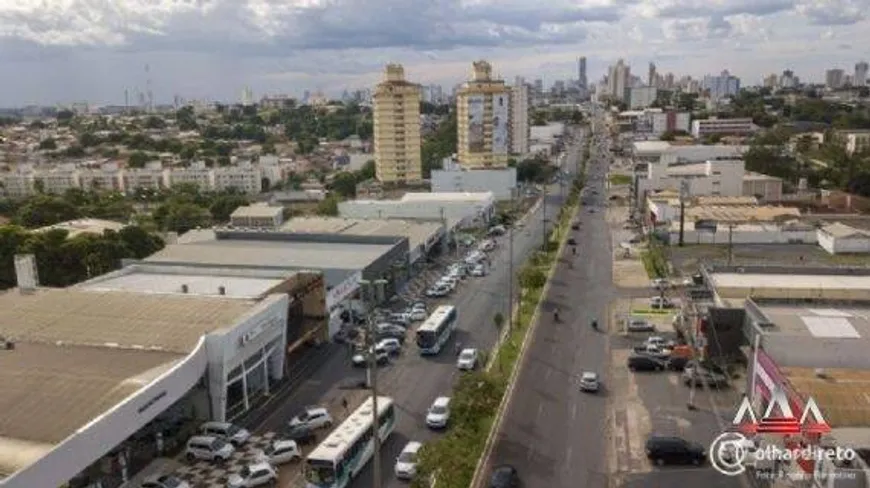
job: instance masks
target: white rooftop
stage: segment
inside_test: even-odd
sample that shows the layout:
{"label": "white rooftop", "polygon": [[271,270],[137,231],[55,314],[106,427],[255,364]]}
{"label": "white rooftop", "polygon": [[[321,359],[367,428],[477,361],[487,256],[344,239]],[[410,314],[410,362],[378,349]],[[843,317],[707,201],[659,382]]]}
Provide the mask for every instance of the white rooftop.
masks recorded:
{"label": "white rooftop", "polygon": [[493,200],[493,192],[434,192],[428,193],[418,192],[408,192],[399,200],[403,202],[432,201],[437,201],[441,202],[445,201],[468,202],[484,202]]}
{"label": "white rooftop", "polygon": [[849,275],[789,274],[715,273],[711,275],[713,283],[716,287],[745,288],[782,288],[811,290],[830,289],[870,290],[870,276]]}
{"label": "white rooftop", "polygon": [[126,224],[108,220],[85,218],[58,223],[50,226],[41,227],[35,230],[35,232],[44,232],[52,230],[61,229],[68,231],[70,239],[71,238],[83,233],[91,233],[101,235],[107,230],[119,231],[128,225]]}
{"label": "white rooftop", "polygon": [[[223,286],[226,297],[249,298],[262,296],[272,289],[281,284],[283,280],[275,278],[267,278],[232,276],[223,276],[144,272],[146,273],[129,273],[97,282],[81,285],[81,287],[90,291],[122,291],[159,294],[177,294],[186,293],[191,295],[212,296],[220,296],[219,288]],[[187,292],[182,292],[182,285],[187,285]]]}
{"label": "white rooftop", "polygon": [[273,218],[282,214],[283,212],[283,208],[278,206],[273,207],[266,204],[254,204],[252,205],[238,207],[230,216],[234,218],[246,217],[251,218]]}
{"label": "white rooftop", "polygon": [[671,146],[670,142],[664,141],[638,141],[633,143],[635,153],[659,153],[667,151]]}

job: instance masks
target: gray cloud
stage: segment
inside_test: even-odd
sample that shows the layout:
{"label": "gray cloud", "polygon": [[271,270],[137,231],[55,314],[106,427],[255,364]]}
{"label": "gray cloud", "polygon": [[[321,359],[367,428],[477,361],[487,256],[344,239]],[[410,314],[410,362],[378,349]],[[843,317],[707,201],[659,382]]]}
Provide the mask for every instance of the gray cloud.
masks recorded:
{"label": "gray cloud", "polygon": [[770,15],[794,9],[796,0],[732,0],[724,2],[714,2],[695,0],[684,1],[671,3],[656,9],[659,17],[668,18],[693,18],[711,16],[718,16],[722,17],[743,14],[762,16]]}
{"label": "gray cloud", "polygon": [[861,22],[867,18],[865,11],[868,7],[867,0],[803,0],[797,7],[797,11],[809,19],[812,24],[820,26],[835,26],[852,25]]}

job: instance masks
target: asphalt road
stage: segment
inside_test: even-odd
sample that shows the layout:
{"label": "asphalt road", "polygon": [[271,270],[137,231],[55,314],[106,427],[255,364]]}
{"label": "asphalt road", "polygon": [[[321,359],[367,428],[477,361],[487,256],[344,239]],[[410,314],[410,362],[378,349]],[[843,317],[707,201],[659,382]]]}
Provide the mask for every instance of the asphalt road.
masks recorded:
{"label": "asphalt road", "polygon": [[[582,224],[577,236],[577,256],[566,246],[542,309],[542,313],[522,365],[514,392],[488,463],[488,468],[500,464],[511,464],[517,468],[526,487],[572,488],[608,486],[608,470],[605,455],[609,350],[607,334],[593,330],[590,326],[591,319],[605,317],[614,293],[612,282],[610,234],[605,217],[604,162],[593,152],[588,171],[587,187],[598,190],[595,205],[581,209],[578,218]],[[579,392],[578,381],[583,371],[593,371],[603,375],[603,390],[596,395]],[[561,322],[555,324],[552,313],[557,306],[562,314]]]}
{"label": "asphalt road", "polygon": [[[456,378],[455,357],[452,353],[455,341],[459,341],[465,346],[488,350],[494,345],[498,332],[493,323],[493,317],[497,312],[506,313],[509,278],[508,235],[499,238],[499,247],[490,256],[492,264],[490,274],[482,278],[468,278],[446,302],[457,306],[459,313],[459,324],[454,337],[441,354],[433,358],[419,356],[411,338],[407,343],[403,355],[392,364],[379,370],[379,393],[394,398],[399,411],[397,426],[392,436],[382,447],[382,488],[403,487],[408,485],[395,479],[393,469],[396,456],[408,440],[427,441],[439,435],[425,428],[425,412],[436,397],[443,395],[449,396]],[[275,406],[258,430],[262,431],[279,430],[285,422],[306,405],[332,404],[336,395],[341,395],[340,386],[355,382],[364,376],[364,372],[352,368],[345,354],[338,352],[333,355],[291,394]],[[544,217],[555,217],[564,200],[558,184],[549,187],[545,197],[546,215],[542,206],[537,206],[525,221],[524,227],[513,232],[515,272],[536,247],[540,246],[543,238]],[[373,487],[372,464],[370,463],[351,486],[358,488]],[[578,148],[570,148],[569,161],[578,154]],[[569,172],[573,170],[573,163],[564,168]]]}

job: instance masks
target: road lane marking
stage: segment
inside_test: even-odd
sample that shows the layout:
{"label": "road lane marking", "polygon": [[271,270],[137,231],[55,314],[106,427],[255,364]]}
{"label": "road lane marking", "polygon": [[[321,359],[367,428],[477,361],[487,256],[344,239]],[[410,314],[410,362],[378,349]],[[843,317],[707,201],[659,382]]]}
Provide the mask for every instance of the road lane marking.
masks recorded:
{"label": "road lane marking", "polygon": [[550,374],[551,374],[552,368],[548,368],[545,370],[544,377],[545,380],[549,378]]}
{"label": "road lane marking", "polygon": [[572,413],[571,415],[572,421],[576,420],[577,411],[577,407],[576,402],[572,407]]}
{"label": "road lane marking", "polygon": [[537,410],[536,418],[536,422],[537,424],[540,420],[541,415],[543,410],[543,404],[539,402]]}
{"label": "road lane marking", "polygon": [[566,464],[569,465],[570,465],[572,458],[572,447],[570,446],[568,446],[566,453]]}

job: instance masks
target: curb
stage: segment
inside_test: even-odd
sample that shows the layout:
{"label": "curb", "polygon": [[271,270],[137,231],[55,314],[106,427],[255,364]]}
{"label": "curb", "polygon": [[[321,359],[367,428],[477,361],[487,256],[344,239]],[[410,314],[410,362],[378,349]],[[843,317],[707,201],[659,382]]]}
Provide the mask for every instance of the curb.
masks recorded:
{"label": "curb", "polygon": [[[469,488],[475,488],[480,484],[483,469],[489,462],[496,434],[501,428],[506,408],[512,398],[518,376],[525,359],[528,345],[536,330],[541,307],[548,292],[559,263],[558,261],[566,245],[568,233],[560,237],[561,240],[553,267],[550,272],[546,283],[542,291],[541,299],[536,306],[530,321],[529,329],[525,334],[516,363],[508,379],[508,386],[501,400],[476,468]],[[574,220],[581,207],[579,200],[571,214],[569,222]],[[517,312],[520,307],[517,303]]]}

